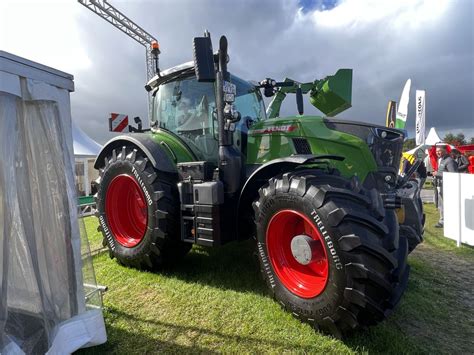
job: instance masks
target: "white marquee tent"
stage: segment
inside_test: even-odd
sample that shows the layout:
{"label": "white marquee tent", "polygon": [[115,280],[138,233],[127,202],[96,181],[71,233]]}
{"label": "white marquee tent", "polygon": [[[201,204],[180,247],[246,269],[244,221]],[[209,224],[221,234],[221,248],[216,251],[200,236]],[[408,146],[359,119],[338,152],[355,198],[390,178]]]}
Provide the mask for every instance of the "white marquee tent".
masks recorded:
{"label": "white marquee tent", "polygon": [[107,340],[102,312],[100,292],[97,287],[83,226],[78,220],[77,199],[74,181],[74,158],[69,93],[74,90],[73,76],[13,55],[0,50],[0,149],[2,155],[0,165],[0,354],[64,354],[71,353],[82,347],[100,344]]}
{"label": "white marquee tent", "polygon": [[[408,151],[403,153],[403,157],[412,163],[417,157],[422,158],[426,155],[425,150],[430,148],[434,145],[442,143],[442,141],[434,127],[432,127],[429,132],[424,144],[420,144],[420,145]],[[429,162],[429,160],[426,161]]]}
{"label": "white marquee tent", "polygon": [[426,136],[425,145],[430,146],[432,146],[442,142],[442,140],[439,136],[435,128],[436,127],[432,127],[429,132],[427,138]]}
{"label": "white marquee tent", "polygon": [[73,142],[74,156],[77,158],[95,158],[99,153],[102,148],[103,147],[91,138],[80,128],[73,122],[72,124]]}
{"label": "white marquee tent", "polygon": [[76,170],[79,162],[83,166],[80,179],[82,183],[84,195],[89,196],[91,192],[90,183],[91,179],[95,179],[97,176],[97,171],[89,171],[89,168],[93,161],[99,153],[103,146],[100,145],[91,138],[80,128],[76,124],[72,123],[73,142],[74,156],[76,160]]}

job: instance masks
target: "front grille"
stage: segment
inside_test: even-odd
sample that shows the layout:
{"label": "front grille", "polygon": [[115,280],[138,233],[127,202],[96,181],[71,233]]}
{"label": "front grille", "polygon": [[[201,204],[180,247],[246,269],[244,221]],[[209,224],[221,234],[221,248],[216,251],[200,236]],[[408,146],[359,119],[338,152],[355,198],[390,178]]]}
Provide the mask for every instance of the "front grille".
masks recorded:
{"label": "front grille", "polygon": [[310,146],[308,142],[305,138],[293,138],[292,140],[297,154],[312,154],[312,152]]}
{"label": "front grille", "polygon": [[401,131],[380,126],[376,126],[364,123],[336,120],[325,120],[325,124],[329,129],[338,131],[353,135],[366,142],[373,155],[378,167],[383,169],[388,168],[398,170],[402,152],[404,136],[403,132]]}

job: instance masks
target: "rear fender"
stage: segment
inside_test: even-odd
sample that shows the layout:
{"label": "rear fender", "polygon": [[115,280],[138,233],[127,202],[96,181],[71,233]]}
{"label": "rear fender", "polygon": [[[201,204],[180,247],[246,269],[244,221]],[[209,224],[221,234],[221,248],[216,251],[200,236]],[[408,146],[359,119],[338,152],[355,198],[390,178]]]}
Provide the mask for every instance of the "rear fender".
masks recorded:
{"label": "rear fender", "polygon": [[160,145],[158,145],[148,134],[132,134],[130,135],[124,135],[118,136],[107,142],[99,154],[94,164],[94,169],[99,169],[105,165],[104,159],[111,154],[114,149],[120,149],[124,146],[134,146],[137,150],[141,150],[147,157],[155,169],[168,173],[177,173],[176,165],[172,161],[169,156]]}

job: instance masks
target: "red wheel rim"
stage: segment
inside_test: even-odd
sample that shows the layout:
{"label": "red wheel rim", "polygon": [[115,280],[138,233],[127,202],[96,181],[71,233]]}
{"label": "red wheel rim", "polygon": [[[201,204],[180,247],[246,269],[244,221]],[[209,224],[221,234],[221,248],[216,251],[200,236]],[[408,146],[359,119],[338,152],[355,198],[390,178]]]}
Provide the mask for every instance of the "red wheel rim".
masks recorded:
{"label": "red wheel rim", "polygon": [[128,175],[119,175],[114,178],[109,185],[106,193],[105,210],[109,226],[117,242],[126,247],[133,247],[140,243],[146,233],[148,217],[147,206],[144,194],[137,181],[132,177]]}
{"label": "red wheel rim", "polygon": [[[313,298],[321,294],[327,284],[329,267],[328,260],[322,236],[318,229],[308,217],[301,213],[293,210],[282,210],[275,214],[271,219],[268,225],[266,235],[266,240],[269,258],[278,277],[285,287],[294,294],[303,298]],[[316,241],[313,253],[313,261],[307,265],[300,264],[295,258],[292,253],[291,246],[291,242],[294,237],[299,235],[305,235]]]}

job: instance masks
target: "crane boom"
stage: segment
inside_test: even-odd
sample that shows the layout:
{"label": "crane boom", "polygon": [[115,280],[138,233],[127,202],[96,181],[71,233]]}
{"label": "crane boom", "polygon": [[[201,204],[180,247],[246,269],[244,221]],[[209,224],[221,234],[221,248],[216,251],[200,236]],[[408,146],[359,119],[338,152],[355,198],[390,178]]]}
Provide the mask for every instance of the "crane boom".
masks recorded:
{"label": "crane boom", "polygon": [[[152,42],[157,42],[156,38],[150,34],[105,0],[78,0],[78,2],[108,22],[145,47],[146,51],[146,69],[147,83],[155,74],[155,70],[152,55]],[[151,114],[151,99],[149,94],[149,114]]]}

